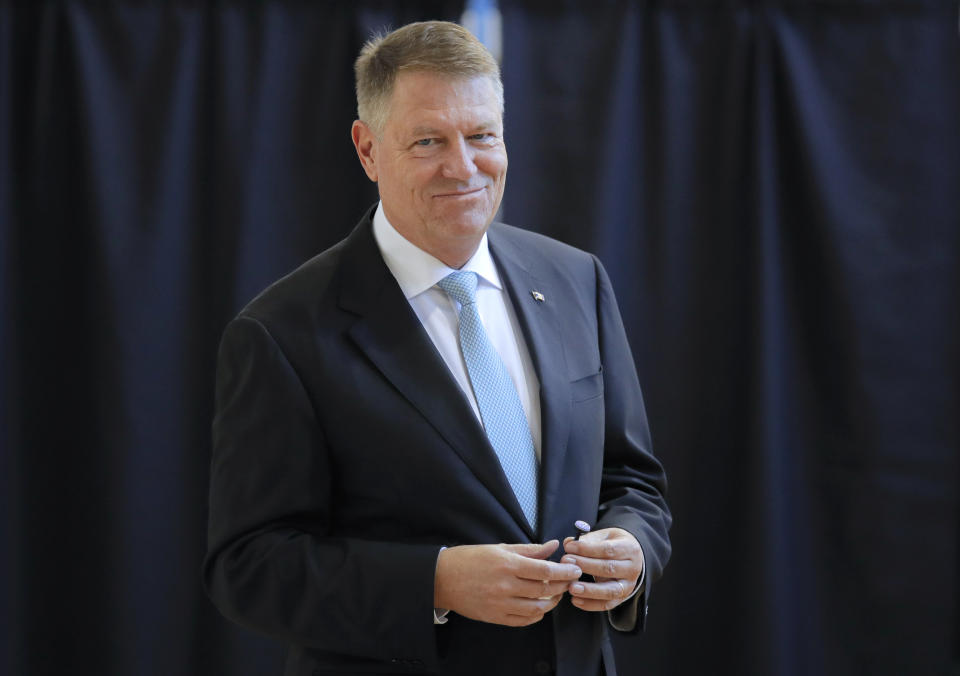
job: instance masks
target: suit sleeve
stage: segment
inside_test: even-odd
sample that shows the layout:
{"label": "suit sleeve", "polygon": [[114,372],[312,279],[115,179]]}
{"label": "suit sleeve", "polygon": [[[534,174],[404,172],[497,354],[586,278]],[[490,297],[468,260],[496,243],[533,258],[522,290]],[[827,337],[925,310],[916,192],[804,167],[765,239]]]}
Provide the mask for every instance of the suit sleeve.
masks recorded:
{"label": "suit sleeve", "polygon": [[635,366],[613,290],[606,272],[598,260],[594,259],[597,278],[597,303],[599,339],[604,378],[605,406],[605,430],[604,465],[601,483],[598,528],[619,527],[634,534],[643,550],[645,562],[644,590],[608,614],[613,629],[632,633],[642,630],[653,584],[660,576],[669,558],[671,549],[668,533],[672,518],[665,500],[666,480],[662,466],[652,453],[648,423]]}
{"label": "suit sleeve", "polygon": [[312,405],[299,377],[268,330],[256,319],[240,316],[227,327],[219,350],[210,487],[208,551],[203,570],[205,589],[223,614],[240,624],[288,642],[332,652],[385,660],[420,660],[429,665],[436,658],[435,631],[432,621],[435,566],[439,547],[367,541],[332,534],[335,487],[331,485],[330,457]]}

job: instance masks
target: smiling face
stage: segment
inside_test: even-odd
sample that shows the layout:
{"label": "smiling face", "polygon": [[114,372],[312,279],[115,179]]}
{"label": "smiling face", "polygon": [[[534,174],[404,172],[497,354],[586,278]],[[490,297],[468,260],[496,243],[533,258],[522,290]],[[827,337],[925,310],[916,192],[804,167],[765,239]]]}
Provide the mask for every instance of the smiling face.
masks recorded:
{"label": "smiling face", "polygon": [[385,125],[379,138],[361,121],[354,122],[352,136],[360,159],[369,178],[377,182],[384,211],[391,224],[409,241],[454,268],[459,268],[472,256],[498,209],[503,194],[507,165],[507,156],[503,138],[502,117],[494,85],[488,77],[450,78],[429,72],[406,71],[396,78]]}

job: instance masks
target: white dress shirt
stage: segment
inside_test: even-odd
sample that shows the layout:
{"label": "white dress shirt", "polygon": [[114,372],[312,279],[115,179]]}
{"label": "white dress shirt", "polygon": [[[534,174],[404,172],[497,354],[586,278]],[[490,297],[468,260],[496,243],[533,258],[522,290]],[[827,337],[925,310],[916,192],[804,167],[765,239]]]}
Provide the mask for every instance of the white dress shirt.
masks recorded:
{"label": "white dress shirt", "polygon": [[[446,365],[470,403],[478,420],[482,420],[459,344],[459,304],[436,284],[455,270],[405,239],[387,220],[381,205],[377,207],[373,220],[373,234],[385,262]],[[460,270],[476,272],[478,279],[476,298],[479,313],[487,334],[513,380],[529,425],[538,459],[541,454],[541,427],[540,386],[528,349],[507,291],[503,286],[489,250],[487,237],[485,233],[477,250]]]}

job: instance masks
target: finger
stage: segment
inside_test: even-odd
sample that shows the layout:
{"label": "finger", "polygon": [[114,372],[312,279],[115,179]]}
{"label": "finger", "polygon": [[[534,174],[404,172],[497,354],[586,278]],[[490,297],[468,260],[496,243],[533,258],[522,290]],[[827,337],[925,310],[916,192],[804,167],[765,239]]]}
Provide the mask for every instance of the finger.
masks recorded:
{"label": "finger", "polygon": [[534,581],[532,580],[518,580],[518,585],[516,589],[517,596],[526,598],[537,599],[554,598],[552,597],[560,596],[567,591],[570,581],[566,580],[553,581],[547,580]]}
{"label": "finger", "polygon": [[556,551],[559,546],[559,540],[553,539],[541,544],[533,543],[511,544],[500,545],[505,549],[513,553],[529,558],[541,560],[546,559]]}
{"label": "finger", "polygon": [[514,598],[503,606],[504,613],[527,617],[541,617],[555,608],[562,598],[562,594],[542,599]]}
{"label": "finger", "polygon": [[529,626],[543,620],[543,615],[535,616],[528,616],[512,614],[507,614],[501,624],[514,627],[520,627]]}
{"label": "finger", "polygon": [[[615,532],[611,533],[609,528],[603,530],[590,533],[579,540],[575,540],[565,543],[565,552],[600,559],[633,559],[639,557],[640,553],[639,544],[633,536],[627,533],[625,537]],[[593,537],[588,539],[588,535]]]}
{"label": "finger", "polygon": [[635,583],[629,580],[616,579],[593,583],[585,582],[575,582],[570,585],[569,590],[571,597],[588,600],[613,601],[619,603],[632,593]]}
{"label": "finger", "polygon": [[575,607],[581,610],[595,612],[610,611],[625,602],[622,600],[611,600],[607,601],[603,600],[589,599],[577,597],[571,597],[571,601]]}
{"label": "finger", "polygon": [[532,580],[537,582],[548,581],[570,581],[578,579],[584,573],[579,565],[568,563],[558,563],[550,561],[541,561],[532,559],[518,558],[514,570],[516,577],[525,580]]}
{"label": "finger", "polygon": [[638,561],[626,559],[601,559],[570,555],[565,555],[560,562],[578,566],[586,573],[598,577],[625,579],[639,576],[641,566]]}
{"label": "finger", "polygon": [[589,599],[577,597],[572,597],[571,600],[575,607],[588,612],[599,612],[611,610],[621,604],[623,600],[614,600],[608,601]]}

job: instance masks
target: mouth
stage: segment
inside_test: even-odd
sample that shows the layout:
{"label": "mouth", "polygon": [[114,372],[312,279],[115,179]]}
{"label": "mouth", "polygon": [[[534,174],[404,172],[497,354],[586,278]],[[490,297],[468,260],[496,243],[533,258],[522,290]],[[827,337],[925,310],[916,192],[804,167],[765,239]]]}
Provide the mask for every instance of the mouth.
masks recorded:
{"label": "mouth", "polygon": [[485,186],[461,190],[457,190],[435,194],[434,197],[441,198],[459,198],[473,196],[485,190]]}

